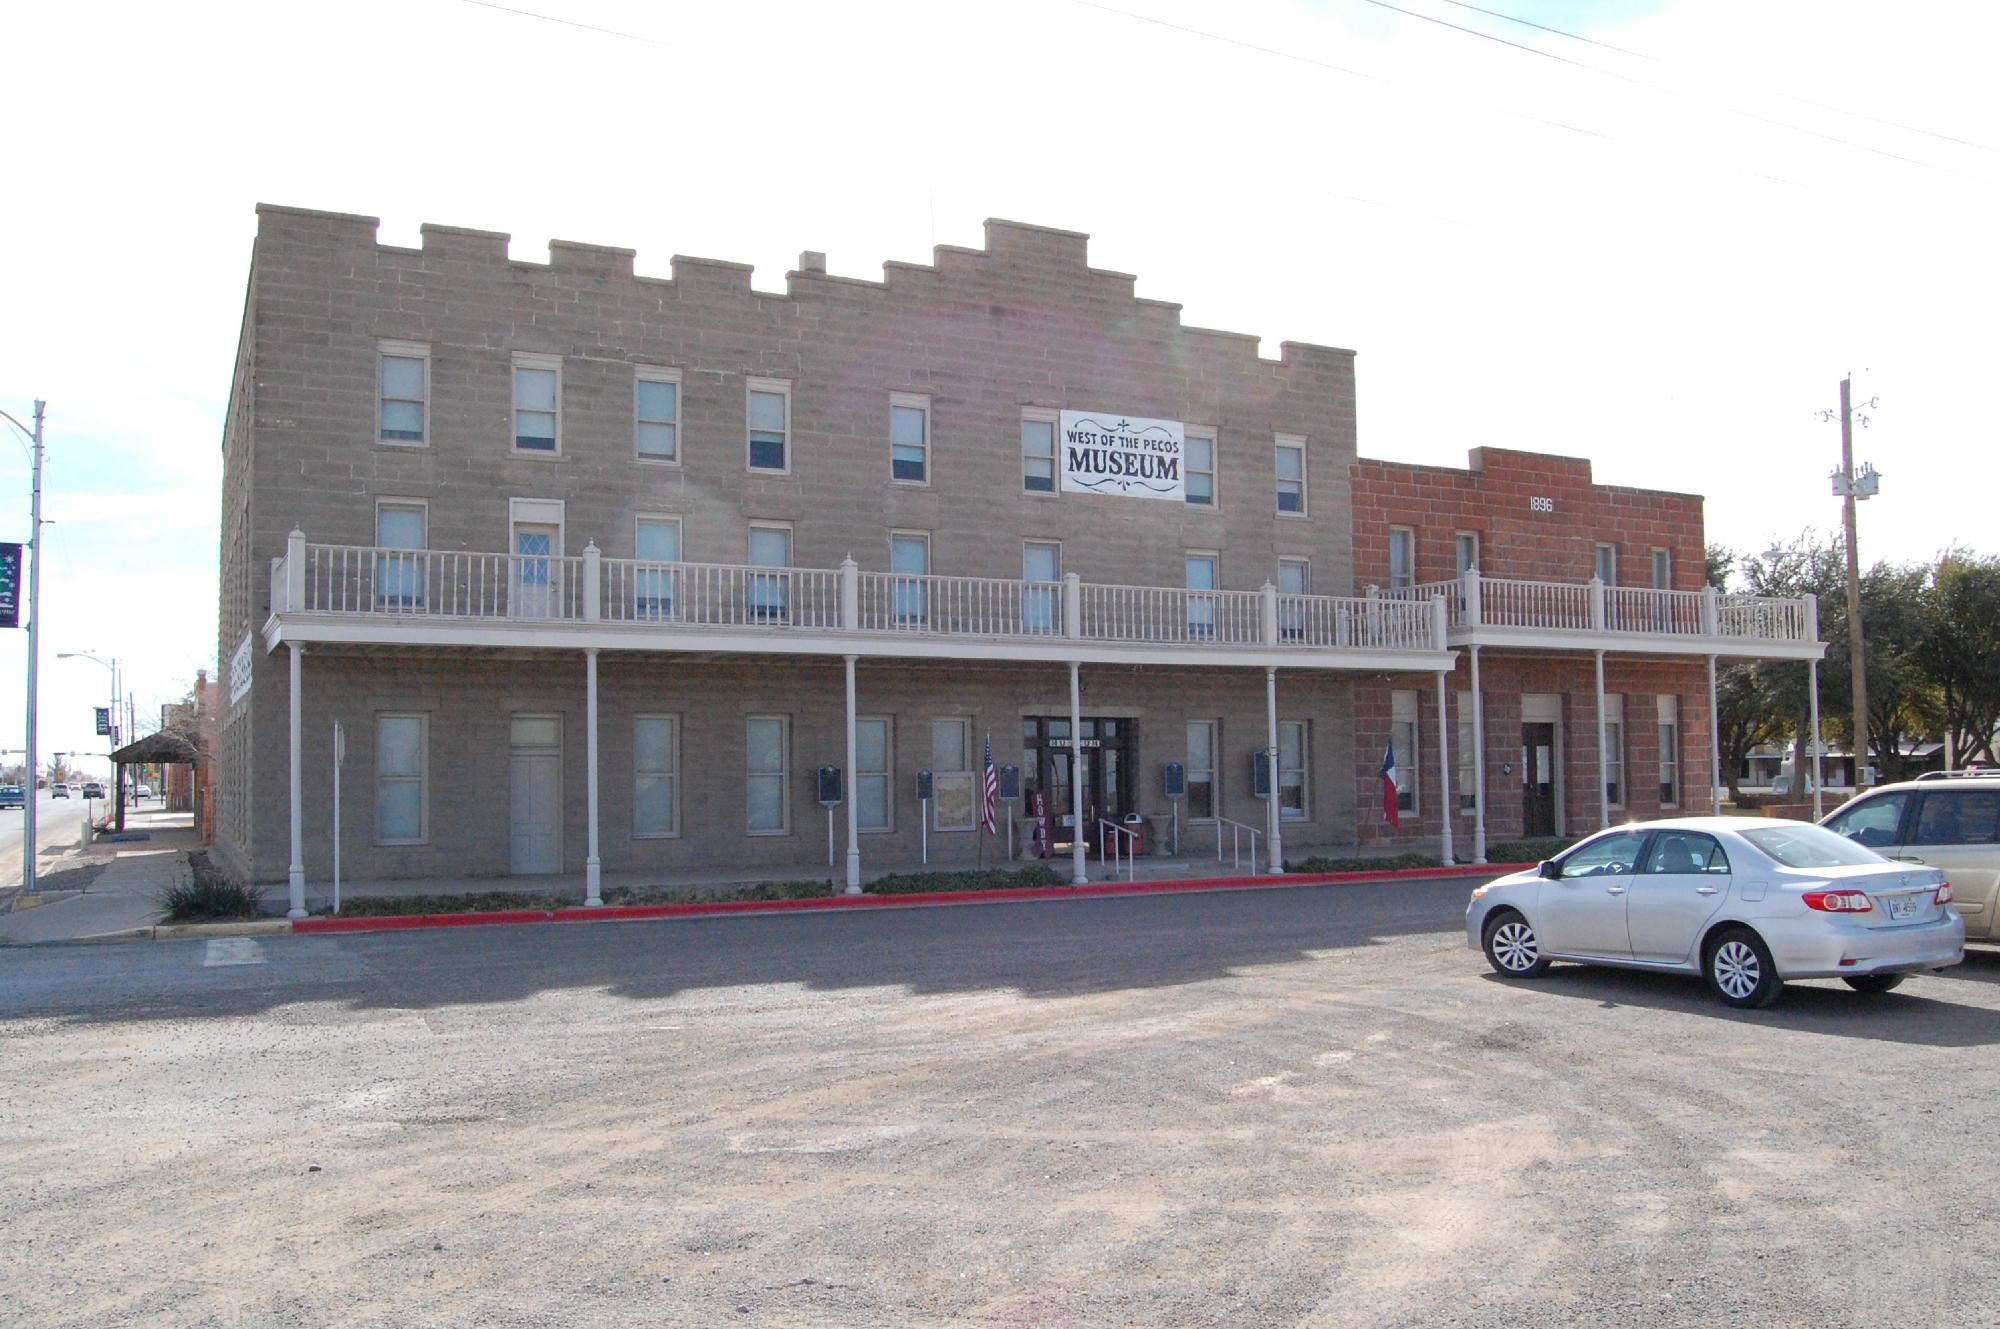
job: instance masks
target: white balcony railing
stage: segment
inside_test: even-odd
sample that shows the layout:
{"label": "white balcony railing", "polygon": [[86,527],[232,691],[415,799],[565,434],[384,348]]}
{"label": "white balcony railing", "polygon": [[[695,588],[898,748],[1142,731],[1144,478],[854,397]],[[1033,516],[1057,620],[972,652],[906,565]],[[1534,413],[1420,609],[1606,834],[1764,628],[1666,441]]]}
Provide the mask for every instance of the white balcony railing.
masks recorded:
{"label": "white balcony railing", "polygon": [[1476,637],[1482,628],[1593,635],[1729,639],[1752,643],[1807,645],[1816,642],[1817,616],[1811,597],[1785,599],[1486,577],[1478,574],[1353,597],[1123,585],[1081,582],[1074,574],[1056,582],[864,572],[850,562],[831,569],[603,559],[594,548],[569,557],[308,544],[296,534],[270,570],[272,612],[374,617],[583,622],[933,635],[994,640],[1057,639],[1199,647],[1409,652],[1444,650],[1453,635]]}
{"label": "white balcony railing", "polygon": [[1430,582],[1379,592],[1383,598],[1400,602],[1427,602],[1441,595],[1446,601],[1449,627],[1474,634],[1481,628],[1525,630],[1554,634],[1633,633],[1672,637],[1714,637],[1783,644],[1810,644],[1816,640],[1816,616],[1810,597],[1777,598],[1722,595],[1714,590],[1689,591],[1607,586],[1595,581],[1572,583],[1488,577],[1473,571],[1451,580]]}
{"label": "white balcony railing", "polygon": [[1280,595],[1273,589],[1208,591],[1081,582],[1074,574],[1056,582],[864,572],[849,562],[834,570],[605,559],[592,547],[579,556],[558,557],[309,544],[295,536],[271,569],[271,612],[372,617],[587,622],[707,628],[841,631],[868,634],[926,634],[994,640],[1046,639],[1224,648],[1431,652],[1445,649],[1440,604],[1399,598]]}

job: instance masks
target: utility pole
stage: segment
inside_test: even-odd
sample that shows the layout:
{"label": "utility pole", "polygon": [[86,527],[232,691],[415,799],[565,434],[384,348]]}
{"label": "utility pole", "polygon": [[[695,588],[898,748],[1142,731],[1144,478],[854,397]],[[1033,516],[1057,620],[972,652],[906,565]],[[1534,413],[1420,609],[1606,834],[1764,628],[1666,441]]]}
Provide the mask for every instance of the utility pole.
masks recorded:
{"label": "utility pole", "polygon": [[[1864,630],[1861,609],[1856,502],[1879,493],[1879,476],[1871,465],[1864,464],[1857,472],[1853,458],[1853,425],[1855,418],[1851,403],[1851,375],[1840,380],[1838,417],[1841,427],[1841,466],[1831,476],[1834,495],[1842,497],[1846,564],[1846,592],[1853,712],[1852,721],[1856,792],[1864,786],[1869,762],[1869,731]],[[1873,410],[1878,399],[1870,398],[1864,405]],[[1863,428],[1868,426],[1869,416],[1859,417]],[[1830,418],[1831,412],[1821,412],[1822,418]]]}
{"label": "utility pole", "polygon": [[32,443],[33,447],[29,592],[28,653],[26,713],[26,757],[29,770],[25,802],[23,848],[24,855],[23,894],[34,894],[38,890],[36,881],[37,793],[37,705],[39,626],[39,593],[42,565],[42,481],[45,402],[39,399],[34,402]]}

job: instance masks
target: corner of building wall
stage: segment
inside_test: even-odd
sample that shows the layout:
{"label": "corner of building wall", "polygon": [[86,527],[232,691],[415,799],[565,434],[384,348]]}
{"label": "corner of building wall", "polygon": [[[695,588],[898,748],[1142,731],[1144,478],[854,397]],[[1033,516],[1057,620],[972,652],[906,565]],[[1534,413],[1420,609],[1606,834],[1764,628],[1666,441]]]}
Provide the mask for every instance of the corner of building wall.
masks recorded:
{"label": "corner of building wall", "polygon": [[269,203],[258,203],[255,209],[258,219],[257,241],[260,250],[272,243],[295,243],[311,245],[375,246],[380,222],[378,218],[364,215],[322,211]]}

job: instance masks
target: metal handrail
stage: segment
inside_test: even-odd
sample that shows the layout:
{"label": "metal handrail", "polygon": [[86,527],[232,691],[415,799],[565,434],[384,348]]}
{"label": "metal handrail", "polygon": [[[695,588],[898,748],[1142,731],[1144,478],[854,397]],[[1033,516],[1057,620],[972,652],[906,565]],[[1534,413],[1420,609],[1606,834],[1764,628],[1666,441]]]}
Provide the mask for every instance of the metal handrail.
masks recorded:
{"label": "metal handrail", "polygon": [[[1113,840],[1111,859],[1114,875],[1122,852],[1128,883],[1134,879],[1134,858],[1137,848],[1138,834],[1120,823],[1101,817],[1097,819],[1099,828],[1108,828],[1125,838],[1121,840]],[[1101,866],[1106,860],[1105,841],[1100,829],[1099,844],[1099,861]]]}
{"label": "metal handrail", "polygon": [[1257,875],[1257,842],[1260,832],[1258,828],[1219,815],[1214,818],[1217,828],[1217,863],[1223,862],[1221,828],[1226,825],[1232,828],[1232,845],[1233,865],[1240,872],[1242,868],[1241,837],[1246,832],[1250,838],[1250,875]]}

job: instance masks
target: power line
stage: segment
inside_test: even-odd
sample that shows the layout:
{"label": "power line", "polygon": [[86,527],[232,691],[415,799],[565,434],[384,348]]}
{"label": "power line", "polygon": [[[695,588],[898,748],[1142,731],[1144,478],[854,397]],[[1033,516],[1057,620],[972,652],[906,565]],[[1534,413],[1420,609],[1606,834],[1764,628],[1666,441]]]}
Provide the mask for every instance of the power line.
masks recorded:
{"label": "power line", "polygon": [[[1677,90],[1508,39],[1383,0],[1362,0],[1367,3],[1520,51],[1670,96],[1686,97]],[[1726,104],[1723,108],[1733,114],[1826,141],[1926,169],[1992,184],[1989,178],[1819,131]],[[1555,29],[1541,29],[1565,36],[1575,36]]]}
{"label": "power line", "polygon": [[657,39],[637,34],[590,24],[529,10],[494,3],[490,0],[460,0],[464,4],[619,38],[660,46],[668,44]]}

